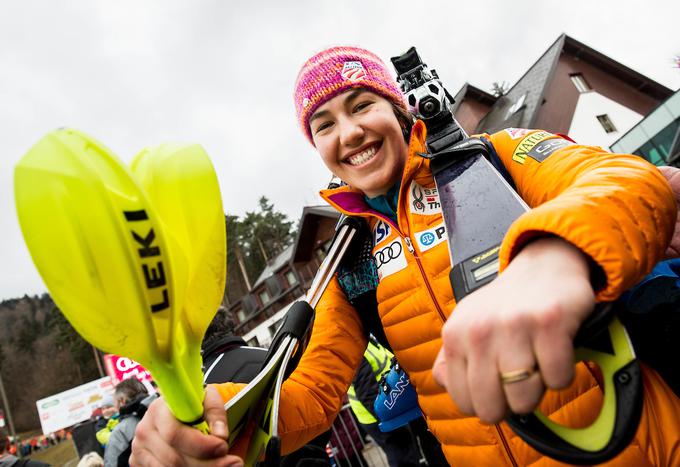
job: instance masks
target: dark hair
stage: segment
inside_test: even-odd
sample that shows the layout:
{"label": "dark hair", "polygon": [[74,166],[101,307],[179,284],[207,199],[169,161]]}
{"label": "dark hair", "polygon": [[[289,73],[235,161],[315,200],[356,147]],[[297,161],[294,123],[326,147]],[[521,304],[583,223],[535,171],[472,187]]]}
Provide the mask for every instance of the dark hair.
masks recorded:
{"label": "dark hair", "polygon": [[235,324],[229,315],[228,310],[221,305],[216,314],[205,332],[202,345],[202,350],[205,350],[218,340],[230,335],[234,335],[235,328]]}
{"label": "dark hair", "polygon": [[142,395],[147,395],[148,391],[142,382],[135,377],[131,377],[122,381],[115,386],[114,393],[116,399],[123,398],[127,403]]}
{"label": "dark hair", "polygon": [[399,124],[402,130],[402,133],[407,144],[409,143],[412,128],[414,123],[414,119],[412,115],[406,110],[392,103],[393,110]]}

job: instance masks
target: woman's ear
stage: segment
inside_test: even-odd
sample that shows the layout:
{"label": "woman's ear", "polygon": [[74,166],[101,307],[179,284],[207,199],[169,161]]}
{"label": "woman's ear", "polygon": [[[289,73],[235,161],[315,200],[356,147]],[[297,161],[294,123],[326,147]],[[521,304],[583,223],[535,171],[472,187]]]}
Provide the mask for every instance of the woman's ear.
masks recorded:
{"label": "woman's ear", "polygon": [[408,143],[410,139],[410,132],[411,134],[410,128],[407,128],[406,125],[402,124],[401,125],[401,129],[404,140]]}
{"label": "woman's ear", "polygon": [[408,145],[410,139],[411,132],[414,121],[412,115],[405,110],[394,105],[393,106],[393,110],[396,117],[405,141]]}

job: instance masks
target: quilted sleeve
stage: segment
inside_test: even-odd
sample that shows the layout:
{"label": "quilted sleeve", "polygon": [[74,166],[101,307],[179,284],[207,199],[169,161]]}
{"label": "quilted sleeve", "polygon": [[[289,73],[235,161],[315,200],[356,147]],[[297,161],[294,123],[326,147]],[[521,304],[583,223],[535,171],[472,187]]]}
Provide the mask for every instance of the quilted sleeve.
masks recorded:
{"label": "quilted sleeve", "polygon": [[[335,277],[333,278],[318,304],[310,341],[296,369],[284,383],[282,388],[279,424],[282,446],[282,453],[288,453],[302,446],[315,437],[329,429],[343,403],[345,396],[361,360],[367,344],[359,317],[342,292]],[[225,402],[238,393],[236,385],[227,383],[222,385],[216,385]]]}
{"label": "quilted sleeve", "polygon": [[637,156],[610,153],[598,147],[576,145],[566,137],[538,130],[507,129],[489,137],[493,146],[515,182],[518,192],[532,209],[515,221],[507,233],[500,251],[502,270],[529,240],[538,236],[555,235],[565,239],[576,246],[600,266],[606,277],[606,283],[597,292],[597,301],[609,301],[614,299],[648,273],[661,258],[672,236],[677,211],[673,194],[668,184],[657,168]]}

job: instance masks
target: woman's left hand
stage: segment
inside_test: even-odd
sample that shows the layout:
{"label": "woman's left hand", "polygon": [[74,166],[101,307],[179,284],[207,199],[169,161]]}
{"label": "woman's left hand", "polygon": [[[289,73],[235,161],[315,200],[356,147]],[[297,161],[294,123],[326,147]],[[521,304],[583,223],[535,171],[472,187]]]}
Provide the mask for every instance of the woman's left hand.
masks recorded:
{"label": "woman's left hand", "polygon": [[485,423],[497,423],[507,415],[508,409],[520,414],[533,411],[542,398],[545,388],[560,389],[569,385],[574,375],[574,359],[573,339],[581,324],[594,308],[594,295],[589,278],[589,268],[586,256],[574,246],[559,238],[551,237],[536,240],[525,246],[497,279],[459,302],[445,324],[442,333],[443,344],[433,368],[434,377],[448,392],[461,411],[478,416]]}

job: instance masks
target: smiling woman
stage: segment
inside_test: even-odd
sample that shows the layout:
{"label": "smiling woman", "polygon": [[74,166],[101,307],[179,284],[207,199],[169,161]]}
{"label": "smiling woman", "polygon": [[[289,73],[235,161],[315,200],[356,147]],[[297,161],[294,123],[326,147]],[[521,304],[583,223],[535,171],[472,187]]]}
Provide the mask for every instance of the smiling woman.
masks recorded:
{"label": "smiling woman", "polygon": [[406,159],[408,148],[404,140],[401,128],[394,111],[393,104],[385,98],[365,89],[357,89],[347,91],[334,97],[319,107],[309,120],[314,143],[323,161],[332,173],[371,198],[386,194],[391,187],[400,180]]}
{"label": "smiling woman", "polygon": [[[283,453],[292,451],[328,428],[337,414],[365,350],[369,332],[385,341],[409,376],[429,428],[440,443],[449,465],[557,465],[521,441],[502,421],[508,412],[529,413],[541,403],[541,410],[565,426],[588,426],[598,413],[603,394],[600,381],[585,363],[574,364],[573,337],[597,301],[611,301],[640,279],[661,258],[673,232],[676,210],[673,192],[657,169],[639,158],[574,144],[570,139],[541,130],[509,129],[476,137],[503,163],[525,202],[532,208],[513,223],[500,246],[501,273],[495,280],[457,302],[448,279],[451,269],[441,204],[426,154],[426,129],[422,120],[411,124],[403,96],[382,60],[367,50],[351,47],[331,47],[307,60],[298,75],[294,97],[298,120],[305,136],[316,148],[324,164],[347,185],[320,192],[326,201],[343,214],[364,219],[371,233],[364,240],[366,254],[345,260],[350,273],[333,278],[319,301],[309,345],[295,370],[282,386],[279,425]],[[636,440],[608,465],[679,465],[680,402],[654,371],[644,368],[644,408]],[[203,438],[171,420],[165,405],[153,405],[138,429],[134,460],[141,465],[154,465],[155,460],[226,459],[227,449],[213,437]],[[240,388],[225,383],[216,387],[222,400],[209,390],[205,403],[206,416],[225,436],[222,402],[230,399]],[[348,283],[367,285],[359,297]],[[532,149],[540,144],[549,149],[538,154]]]}
{"label": "smiling woman", "polygon": [[335,47],[323,51],[308,60],[299,72],[296,83],[295,98],[298,119],[306,135],[319,152],[323,161],[332,173],[370,198],[386,194],[388,190],[400,181],[408,151],[408,141],[413,123],[400,89],[379,57],[366,50],[348,47]]}

